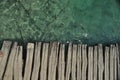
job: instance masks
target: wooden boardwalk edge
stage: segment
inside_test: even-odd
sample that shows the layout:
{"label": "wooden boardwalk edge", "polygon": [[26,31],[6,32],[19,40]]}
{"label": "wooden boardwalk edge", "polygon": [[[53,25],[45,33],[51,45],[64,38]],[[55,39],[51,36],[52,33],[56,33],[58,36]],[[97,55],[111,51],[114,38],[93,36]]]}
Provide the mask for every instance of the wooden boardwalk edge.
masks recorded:
{"label": "wooden boardwalk edge", "polygon": [[[33,43],[28,43],[26,50],[27,49],[24,53],[23,47],[16,42],[6,41],[4,41],[2,46],[1,51],[3,54],[4,55],[0,56],[0,80],[120,80],[120,67],[119,56],[120,49],[118,44],[112,44],[109,46],[104,46],[101,44],[100,44],[93,46],[88,46],[85,44],[75,44],[69,43],[68,45],[57,42],[48,43],[36,42],[35,44]],[[24,56],[25,58],[22,57]]]}

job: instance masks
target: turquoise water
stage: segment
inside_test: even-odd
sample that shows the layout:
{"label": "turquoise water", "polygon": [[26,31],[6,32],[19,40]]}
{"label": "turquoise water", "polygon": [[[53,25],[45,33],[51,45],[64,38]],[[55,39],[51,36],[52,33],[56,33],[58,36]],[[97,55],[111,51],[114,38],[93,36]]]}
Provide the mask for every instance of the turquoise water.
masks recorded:
{"label": "turquoise water", "polygon": [[77,43],[97,44],[98,43],[118,43],[120,42],[120,1],[118,0],[1,0],[0,3],[0,39],[2,40],[6,39],[23,41],[27,42],[28,41],[59,41],[64,42],[71,41]]}

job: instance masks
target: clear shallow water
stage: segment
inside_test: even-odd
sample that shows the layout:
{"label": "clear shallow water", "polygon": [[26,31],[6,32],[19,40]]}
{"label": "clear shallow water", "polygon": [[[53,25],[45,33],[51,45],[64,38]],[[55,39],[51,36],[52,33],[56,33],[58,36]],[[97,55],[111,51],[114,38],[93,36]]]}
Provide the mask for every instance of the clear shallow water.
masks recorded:
{"label": "clear shallow water", "polygon": [[25,0],[27,1],[22,0],[18,1],[14,0],[10,0],[6,1],[5,0],[1,0],[0,3],[0,38],[1,40],[8,39],[12,40],[29,41],[60,41],[64,42],[71,41],[77,43],[81,43],[93,44],[102,43],[106,44],[120,42],[120,1],[118,0],[68,0]]}

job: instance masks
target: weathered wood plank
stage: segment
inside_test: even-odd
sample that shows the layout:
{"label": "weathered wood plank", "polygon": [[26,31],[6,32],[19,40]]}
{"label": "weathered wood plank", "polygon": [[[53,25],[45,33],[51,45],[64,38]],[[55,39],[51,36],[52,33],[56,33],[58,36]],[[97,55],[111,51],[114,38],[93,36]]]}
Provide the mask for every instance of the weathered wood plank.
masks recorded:
{"label": "weathered wood plank", "polygon": [[18,66],[18,58],[19,46],[17,46],[16,53],[14,61],[14,67],[13,65],[14,70],[12,71],[14,71],[13,76],[14,74],[13,78],[14,76],[14,80],[19,80],[18,69],[19,71]]}
{"label": "weathered wood plank", "polygon": [[3,56],[4,56],[2,51],[0,49],[0,63],[1,63]]}
{"label": "weathered wood plank", "polygon": [[114,46],[116,45],[111,45],[110,54],[110,80],[117,80],[117,60],[116,62],[117,58],[117,50],[116,52],[117,48],[117,47]]}
{"label": "weathered wood plank", "polygon": [[0,57],[1,60],[0,65],[0,80],[2,80],[3,74],[5,70],[6,63],[9,53],[11,45],[12,42],[8,41],[4,41],[2,47],[1,51],[3,52],[3,57]]}
{"label": "weathered wood plank", "polygon": [[77,57],[77,80],[81,80],[82,78],[82,74],[81,76],[82,72],[82,68],[81,70],[82,66],[82,59],[81,50],[82,52],[81,48],[81,44],[78,44],[78,48]]}
{"label": "weathered wood plank", "polygon": [[104,69],[103,56],[103,49],[102,44],[99,44],[98,47],[98,53],[99,57],[98,60],[99,58],[98,62],[98,66],[99,70],[98,68],[99,72],[98,71],[99,75],[98,73],[99,77],[99,80],[103,80],[103,73]]}
{"label": "weathered wood plank", "polygon": [[88,78],[86,77],[87,71],[87,45],[82,45],[82,80],[86,80]]}
{"label": "weathered wood plank", "polygon": [[70,80],[71,67],[71,61],[72,57],[71,59],[72,55],[72,44],[70,43],[68,47],[68,49],[67,60],[66,67],[65,80]]}
{"label": "weathered wood plank", "polygon": [[117,60],[117,80],[120,80],[120,72],[119,59],[119,47],[117,43],[116,46],[116,52],[117,58],[116,56]]}
{"label": "weathered wood plank", "polygon": [[71,78],[72,80],[76,80],[76,59],[77,49],[77,45],[74,44],[72,50],[73,48],[72,57],[72,66],[71,67],[72,69],[71,72],[72,70],[71,74]]}
{"label": "weathered wood plank", "polygon": [[17,46],[17,48],[14,62],[14,80],[22,80],[23,79],[22,74],[23,63],[22,56],[22,46]]}
{"label": "weathered wood plank", "polygon": [[[19,76],[18,80],[23,80],[22,72],[23,66],[23,62],[22,55],[23,57],[22,51],[23,53],[23,47],[21,46],[19,46],[18,57],[18,78]],[[14,78],[14,80],[15,80],[15,79]]]}
{"label": "weathered wood plank", "polygon": [[109,54],[110,56],[109,51],[109,47],[105,47],[105,80],[109,80],[109,71],[110,73],[109,68],[109,63],[110,65],[109,58]]}
{"label": "weathered wood plank", "polygon": [[36,43],[35,47],[34,60],[33,68],[31,80],[38,80],[40,67],[40,62],[41,48],[41,42],[37,43]]}
{"label": "weathered wood plank", "polygon": [[98,74],[97,76],[98,72],[98,46],[94,46],[94,76],[93,74],[94,78],[93,80],[97,80],[98,78]]}
{"label": "weathered wood plank", "polygon": [[114,60],[113,62],[114,58],[114,47],[116,46],[112,45],[110,47],[110,80],[114,80]]}
{"label": "weathered wood plank", "polygon": [[4,79],[2,80],[13,80],[13,71],[14,67],[13,69],[15,57],[17,49],[17,43],[16,41],[13,45],[12,50],[11,50],[8,62],[7,67],[5,72]]}
{"label": "weathered wood plank", "polygon": [[[82,44],[74,45],[76,44],[72,45],[70,42],[68,49],[67,58],[66,60],[65,57],[65,44],[60,44],[60,49],[59,47],[59,43],[55,42],[54,42],[49,45],[49,43],[43,43],[43,47],[41,46],[41,42],[36,44],[35,49],[35,54],[34,51],[34,44],[30,43],[28,44],[27,49],[27,53],[24,75],[23,77],[23,66],[22,51],[22,46],[17,46],[17,43],[14,43],[13,48],[12,46],[11,52],[10,50],[11,42],[4,41],[2,48],[3,55],[4,56],[0,57],[0,80],[38,80],[38,78],[41,80],[57,80],[55,79],[62,80],[118,80],[120,79],[119,74],[120,76],[120,70],[119,55],[119,51],[118,44],[115,46],[116,45],[112,45],[109,47],[106,46],[104,50],[102,44],[101,44],[97,46],[89,47],[87,49],[87,45],[80,45]],[[41,54],[41,50],[42,48],[42,52]],[[58,51],[59,49],[59,53],[58,55]],[[59,54],[59,59],[58,57]],[[87,58],[88,56],[88,60]],[[8,63],[7,61],[8,59]]]}
{"label": "weathered wood plank", "polygon": [[37,43],[36,43],[35,47],[34,60],[33,64],[34,62],[33,67],[33,68],[31,80],[38,80],[39,73],[40,65],[40,56],[41,52],[40,54],[41,48],[41,42]]}
{"label": "weathered wood plank", "polygon": [[88,50],[88,80],[93,80],[93,47],[89,47]]}
{"label": "weathered wood plank", "polygon": [[27,55],[25,67],[24,80],[30,80],[31,73],[32,65],[33,56],[34,48],[34,44],[32,43],[28,43],[27,48]]}
{"label": "weathered wood plank", "polygon": [[118,80],[120,80],[120,64],[118,60]]}
{"label": "weathered wood plank", "polygon": [[[58,53],[59,43],[55,42],[51,43],[51,49],[50,53],[49,62],[48,75],[48,80],[56,80],[56,70],[57,64],[58,60],[57,62],[58,57]],[[52,74],[51,75],[51,73],[52,73]]]}
{"label": "weathered wood plank", "polygon": [[65,68],[65,60],[64,62],[65,56],[64,58],[65,52],[65,45],[64,44],[60,44],[60,49],[59,58],[58,71],[58,80],[64,80],[65,78],[64,73],[65,71],[64,72]]}
{"label": "weathered wood plank", "polygon": [[115,45],[114,50],[114,80],[117,80],[117,47]]}
{"label": "weathered wood plank", "polygon": [[41,67],[40,80],[46,80],[47,76],[47,72],[48,60],[48,54],[49,44],[47,43],[43,43],[43,47],[42,58]]}

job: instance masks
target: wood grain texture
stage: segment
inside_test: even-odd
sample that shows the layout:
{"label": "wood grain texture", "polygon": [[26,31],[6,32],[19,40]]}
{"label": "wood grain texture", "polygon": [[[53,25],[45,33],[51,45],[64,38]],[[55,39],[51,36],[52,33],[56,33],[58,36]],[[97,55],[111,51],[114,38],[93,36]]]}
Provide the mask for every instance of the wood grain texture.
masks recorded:
{"label": "wood grain texture", "polygon": [[13,45],[12,49],[11,50],[10,54],[7,65],[4,78],[2,79],[5,80],[13,80],[13,76],[14,64],[16,52],[18,52],[17,47],[17,43],[16,41]]}
{"label": "wood grain texture", "polygon": [[109,47],[105,47],[105,80],[109,80],[110,76],[109,75],[110,70],[109,72],[110,60],[109,62],[110,57],[110,53],[109,49],[110,51]]}
{"label": "wood grain texture", "polygon": [[77,45],[73,44],[73,48],[71,49],[73,49],[72,54],[72,63],[71,70],[72,68],[71,73],[71,78],[72,80],[76,80],[76,61],[77,49]]}
{"label": "wood grain texture", "polygon": [[60,50],[59,57],[58,70],[58,80],[65,80],[65,74],[64,76],[65,72],[65,55],[64,57],[65,53],[65,45],[64,44],[60,44]]}
{"label": "wood grain texture", "polygon": [[[14,42],[11,47],[11,42],[7,41],[9,42],[4,42],[1,51],[3,52],[4,56],[2,57],[0,57],[1,62],[0,63],[0,80],[58,80],[56,79],[61,80],[119,80],[120,78],[119,76],[120,74],[119,52],[119,46],[118,44],[107,46],[102,46],[102,44],[101,44],[94,46],[88,46],[85,44],[74,44],[70,43],[66,45],[66,44],[55,42],[46,43],[38,42],[36,44],[32,43],[28,43],[27,48],[27,52],[28,53],[24,52],[23,47],[18,45],[17,42]],[[24,56],[26,53],[26,57]],[[34,46],[35,44],[35,48]]]}
{"label": "wood grain texture", "polygon": [[114,47],[116,46],[112,45],[110,47],[110,80],[114,80]]}
{"label": "wood grain texture", "polygon": [[72,60],[71,62],[72,57],[71,59],[72,55],[72,44],[70,43],[68,47],[68,51],[67,58],[66,67],[65,80],[70,80],[71,67],[71,66],[72,62],[71,64]]}
{"label": "wood grain texture", "polygon": [[82,47],[81,49],[82,45],[80,44],[78,44],[78,48],[77,57],[77,80],[81,80],[82,78]]}
{"label": "wood grain texture", "polygon": [[94,79],[92,80],[97,80],[98,78],[98,46],[94,46],[94,73],[93,77]]}
{"label": "wood grain texture", "polygon": [[82,45],[82,80],[86,80],[87,78],[86,74],[87,76],[87,66],[88,64],[87,61],[88,63],[87,58],[87,45]]}
{"label": "wood grain texture", "polygon": [[88,47],[88,80],[93,80],[93,47]]}
{"label": "wood grain texture", "polygon": [[25,54],[27,54],[26,58],[27,56],[26,61],[25,68],[24,79],[22,80],[30,80],[31,74],[32,69],[31,71],[32,67],[32,63],[33,57],[34,48],[34,44],[32,43],[28,43],[27,48],[27,53]]}
{"label": "wood grain texture", "polygon": [[[51,48],[49,49],[51,49],[49,54],[50,54],[49,58],[49,62],[48,75],[48,80],[56,80],[56,71],[58,60],[57,61],[58,57],[58,53],[59,43],[55,42],[53,43],[51,43]],[[52,73],[52,74],[51,75],[51,73]]]}
{"label": "wood grain texture", "polygon": [[41,51],[41,47],[42,43],[40,42],[38,43],[36,43],[35,48],[34,57],[34,61],[32,75],[31,80],[38,80],[40,67],[40,59],[41,55],[40,57]]}
{"label": "wood grain texture", "polygon": [[7,63],[7,60],[9,53],[12,42],[8,41],[4,41],[2,47],[1,51],[3,52],[4,56],[2,57],[0,57],[1,60],[0,65],[0,80],[4,79],[3,78],[3,74],[5,70],[5,67]]}
{"label": "wood grain texture", "polygon": [[99,72],[98,73],[99,77],[98,78],[99,80],[103,80],[103,73],[104,69],[103,56],[103,49],[102,44],[99,44],[98,47],[98,56],[99,54],[98,60],[99,58],[98,63],[98,70]]}
{"label": "wood grain texture", "polygon": [[17,46],[16,55],[15,54],[14,65],[14,71],[13,69],[14,73],[13,76],[14,74],[14,80],[23,80],[22,72],[23,66],[23,61],[22,56],[23,58],[22,54],[23,48],[22,46]]}
{"label": "wood grain texture", "polygon": [[[47,68],[48,64],[48,54],[49,44],[48,43],[44,43],[43,46],[42,59],[41,63],[41,67],[40,80],[46,80],[47,78],[47,70],[48,66]],[[33,79],[34,79],[34,78],[33,77]]]}

